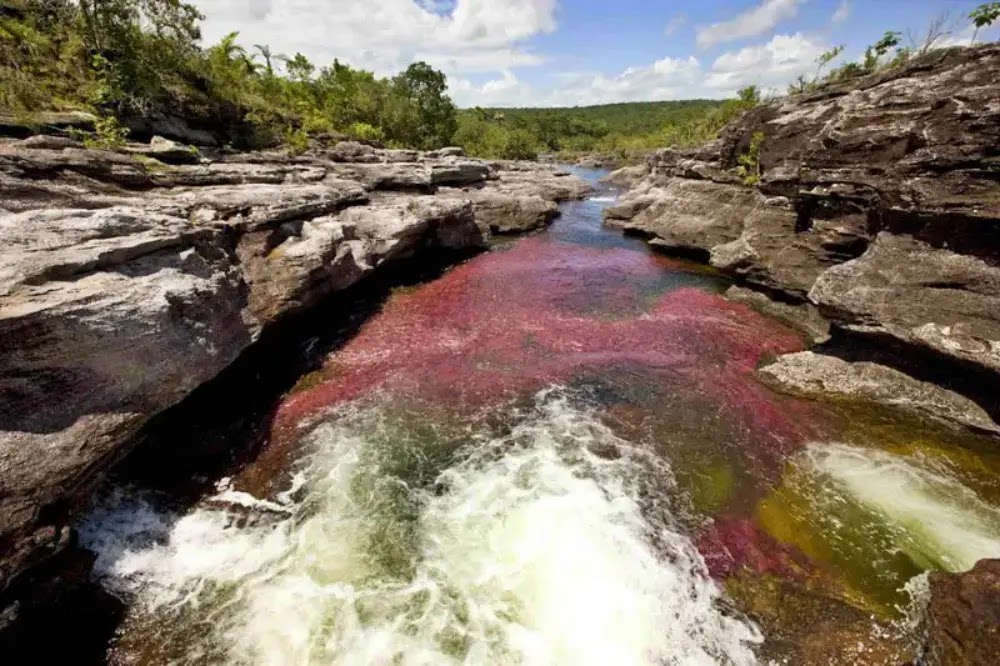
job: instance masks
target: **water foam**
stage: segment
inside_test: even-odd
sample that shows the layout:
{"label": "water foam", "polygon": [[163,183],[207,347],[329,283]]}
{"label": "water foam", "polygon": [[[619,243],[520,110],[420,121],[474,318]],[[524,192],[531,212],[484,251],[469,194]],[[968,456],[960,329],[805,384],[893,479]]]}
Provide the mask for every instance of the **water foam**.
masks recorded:
{"label": "water foam", "polygon": [[956,572],[968,570],[980,559],[1000,556],[1000,510],[989,505],[945,469],[928,461],[900,456],[877,450],[859,448],[841,444],[813,444],[807,450],[807,458],[812,467],[830,479],[836,488],[863,506],[890,527],[894,545],[924,568],[940,568]]}
{"label": "water foam", "polygon": [[229,510],[202,508],[179,517],[159,514],[146,502],[118,494],[96,510],[80,529],[85,542],[99,553],[97,569],[110,586],[135,597],[140,612],[154,618],[164,644],[185,643],[176,662],[208,661],[259,664],[734,664],[755,664],[752,645],[761,639],[755,627],[720,610],[720,591],[708,577],[700,555],[678,527],[668,498],[674,482],[664,462],[620,439],[587,410],[549,392],[504,435],[474,432],[460,450],[417,450],[391,429],[378,405],[344,411],[312,433],[312,453],[302,464],[299,490],[263,505],[264,517],[252,521]]}

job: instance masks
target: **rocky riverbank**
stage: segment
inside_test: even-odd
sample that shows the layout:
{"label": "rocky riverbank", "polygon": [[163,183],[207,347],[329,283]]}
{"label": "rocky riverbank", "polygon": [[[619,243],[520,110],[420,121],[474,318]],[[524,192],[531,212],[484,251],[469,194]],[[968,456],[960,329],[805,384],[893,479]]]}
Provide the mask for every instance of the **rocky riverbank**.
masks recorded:
{"label": "rocky riverbank", "polygon": [[[770,384],[799,395],[846,396],[928,412],[945,421],[995,432],[1000,406],[1000,201],[997,147],[1000,143],[1000,45],[938,50],[881,73],[760,106],[728,126],[717,141],[693,151],[661,149],[642,167],[616,171],[614,181],[633,188],[606,216],[607,224],[645,235],[654,246],[702,259],[742,283],[732,296],[799,327],[818,346],[811,355],[779,360],[763,372]],[[739,161],[752,162],[751,143],[756,135],[759,148],[759,182],[751,185]],[[933,396],[926,380],[965,395]]]}
{"label": "rocky riverbank", "polygon": [[544,226],[558,214],[556,202],[586,196],[590,188],[584,181],[549,165],[471,160],[457,147],[429,153],[377,149],[357,143],[342,143],[329,150],[294,156],[283,153],[206,153],[162,139],[116,152],[89,150],[66,137],[36,136],[0,144],[0,509],[0,589],[71,542],[74,513],[107,471],[128,452],[144,424],[219,374],[273,326],[402,261],[442,252],[456,258],[486,248],[491,234],[526,231]]}

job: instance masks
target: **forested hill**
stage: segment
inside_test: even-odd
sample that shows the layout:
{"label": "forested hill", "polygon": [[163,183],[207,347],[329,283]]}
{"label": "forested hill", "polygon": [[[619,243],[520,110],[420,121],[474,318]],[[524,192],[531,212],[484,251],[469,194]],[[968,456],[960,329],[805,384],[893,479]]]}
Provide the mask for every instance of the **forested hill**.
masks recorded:
{"label": "forested hill", "polygon": [[740,112],[759,103],[759,92],[753,87],[740,92],[740,98],[731,100],[690,100],[622,103],[581,107],[551,108],[477,108],[460,111],[456,141],[474,153],[489,157],[522,158],[545,152],[589,153],[593,152],[624,157],[636,156],[665,145],[692,145],[712,138],[721,126]]}
{"label": "forested hill", "polygon": [[647,148],[651,142],[661,138],[664,128],[674,125],[688,125],[721,106],[720,100],[695,100],[619,103],[591,106],[552,108],[479,108],[463,111],[481,120],[492,120],[514,128],[523,128],[535,136],[541,151],[609,151]]}

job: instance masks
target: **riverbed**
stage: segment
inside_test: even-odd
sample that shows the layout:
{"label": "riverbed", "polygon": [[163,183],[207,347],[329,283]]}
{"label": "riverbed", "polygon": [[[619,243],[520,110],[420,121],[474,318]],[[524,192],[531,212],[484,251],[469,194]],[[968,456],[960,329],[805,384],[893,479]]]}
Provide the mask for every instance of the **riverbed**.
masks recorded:
{"label": "riverbed", "polygon": [[[97,553],[95,576],[128,606],[109,660],[124,664],[608,664],[901,663],[911,657],[924,571],[969,569],[979,558],[1000,556],[1000,455],[987,439],[862,404],[812,402],[775,393],[756,380],[755,369],[765,359],[806,348],[798,333],[722,297],[728,282],[703,266],[655,253],[644,242],[601,227],[601,214],[617,193],[599,183],[590,200],[563,204],[561,217],[544,233],[505,240],[428,282],[396,289],[350,338],[340,343],[272,409],[264,448],[193,503],[121,478],[110,484],[78,527],[83,545]],[[605,172],[577,170],[595,184]]]}

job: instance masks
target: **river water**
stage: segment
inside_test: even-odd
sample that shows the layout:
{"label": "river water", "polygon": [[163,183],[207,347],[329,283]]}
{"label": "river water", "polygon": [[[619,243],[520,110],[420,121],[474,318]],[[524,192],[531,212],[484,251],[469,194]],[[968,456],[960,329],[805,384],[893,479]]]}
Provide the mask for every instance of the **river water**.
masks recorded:
{"label": "river water", "polygon": [[[1000,555],[1000,456],[987,440],[863,405],[814,403],[775,394],[754,380],[754,369],[764,358],[804,348],[796,333],[720,296],[728,284],[705,268],[655,254],[642,243],[601,227],[601,212],[616,194],[602,184],[593,199],[563,205],[563,217],[542,234],[504,242],[426,284],[397,290],[349,341],[337,348],[276,407],[267,445],[260,455],[193,506],[124,482],[109,485],[80,526],[81,542],[98,554],[95,576],[129,605],[109,660],[123,664],[484,664],[568,665],[609,664],[900,663],[909,657],[912,614],[919,610],[921,574],[928,569],[964,570],[980,558]],[[579,171],[594,182],[603,172]]]}

